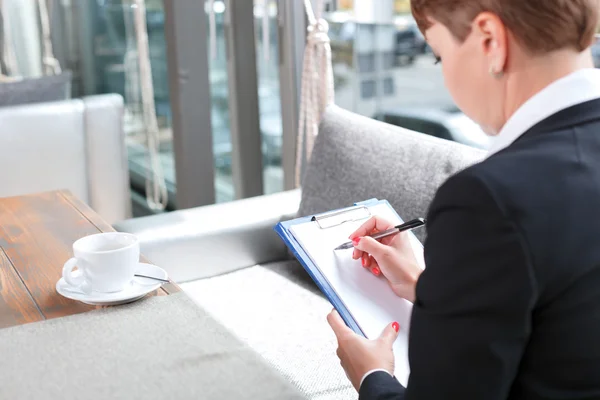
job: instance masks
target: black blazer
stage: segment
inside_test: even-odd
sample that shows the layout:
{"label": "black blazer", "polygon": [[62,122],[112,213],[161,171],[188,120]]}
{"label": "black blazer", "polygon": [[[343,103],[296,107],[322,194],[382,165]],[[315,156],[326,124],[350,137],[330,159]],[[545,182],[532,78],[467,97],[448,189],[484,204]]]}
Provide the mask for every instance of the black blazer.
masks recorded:
{"label": "black blazer", "polygon": [[506,149],[450,178],[438,191],[429,210],[425,248],[426,269],[418,281],[409,338],[410,379],[406,390],[393,378],[383,372],[375,373],[366,378],[360,389],[360,400],[407,399],[431,400],[452,399],[470,400],[539,399],[600,399],[600,100],[594,100],[565,109],[537,124]]}

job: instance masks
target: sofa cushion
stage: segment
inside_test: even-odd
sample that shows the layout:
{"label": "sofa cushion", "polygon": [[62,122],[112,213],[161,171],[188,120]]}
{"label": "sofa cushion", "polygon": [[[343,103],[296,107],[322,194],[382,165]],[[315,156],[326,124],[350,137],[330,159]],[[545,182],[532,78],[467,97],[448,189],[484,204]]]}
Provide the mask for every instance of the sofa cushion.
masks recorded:
{"label": "sofa cushion", "polygon": [[[320,127],[310,162],[307,167],[302,184],[302,198],[299,214],[305,216],[349,206],[356,202],[372,198],[387,199],[404,220],[425,216],[429,205],[438,187],[450,176],[464,168],[481,160],[486,153],[478,149],[393,126],[351,113],[332,105],[327,109]],[[424,229],[414,231],[418,238],[424,240]]]}
{"label": "sofa cushion", "polygon": [[62,399],[203,399],[210,400],[233,399],[302,399],[306,398],[288,380],[275,371],[257,354],[240,341],[183,293],[149,298],[128,305],[97,310],[86,313],[0,330],[0,399]]}
{"label": "sofa cushion", "polygon": [[350,384],[343,371],[336,355],[337,341],[326,320],[326,316],[333,308],[313,284],[297,261],[286,261],[252,267],[224,275],[182,284],[182,289],[204,309],[213,315],[227,328],[265,358],[274,368],[289,379],[310,399],[327,400],[339,400],[357,398],[357,394]]}

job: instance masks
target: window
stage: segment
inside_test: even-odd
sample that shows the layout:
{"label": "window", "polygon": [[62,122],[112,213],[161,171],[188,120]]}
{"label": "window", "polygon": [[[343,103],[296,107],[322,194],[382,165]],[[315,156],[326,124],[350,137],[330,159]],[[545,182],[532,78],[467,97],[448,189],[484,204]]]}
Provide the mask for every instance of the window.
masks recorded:
{"label": "window", "polygon": [[375,98],[376,98],[377,94],[377,82],[374,80],[366,80],[362,82],[361,83],[361,99],[364,100]]}
{"label": "window", "polygon": [[[62,43],[61,48],[67,49],[65,68],[74,71],[73,97],[107,93],[118,93],[124,97],[126,110],[125,125],[132,188],[142,196],[145,191],[145,181],[149,166],[146,132],[143,123],[141,101],[139,91],[140,83],[137,45],[135,33],[133,0],[81,0],[61,3],[61,18],[64,23],[57,27],[62,31],[57,37],[65,38],[68,43]],[[279,76],[278,10],[276,0],[253,0],[258,92],[264,190],[266,194],[283,190],[282,151],[282,125]],[[232,145],[230,119],[226,21],[229,3],[221,0],[210,1],[204,0],[207,28],[208,58],[214,168],[215,201],[220,202],[230,201],[236,198],[232,164]],[[165,31],[165,14],[163,0],[146,0],[147,24],[155,102],[160,132],[160,160],[164,171],[170,199],[169,208],[174,209],[177,188],[171,110],[169,92],[169,77]],[[198,93],[199,98],[207,93]],[[204,36],[198,31],[198,37]]]}
{"label": "window", "polygon": [[210,42],[210,3],[205,1],[206,16],[208,29],[209,74],[211,101],[211,114],[213,145],[213,154],[215,162],[215,190],[216,202],[226,202],[235,199],[235,193],[232,172],[232,146],[229,110],[229,97],[225,27],[225,21],[226,5],[224,1],[217,0],[212,3],[215,21],[215,35],[214,42],[216,46],[213,53]]}
{"label": "window", "polygon": [[330,31],[335,87],[335,101],[339,106],[366,116],[435,136],[485,148],[489,143],[481,129],[457,110],[444,84],[440,65],[434,65],[435,61],[430,49],[410,13],[410,0],[402,0],[374,2],[370,0],[339,0],[337,10],[326,13],[325,17],[330,24]]}
{"label": "window", "polygon": [[[290,28],[290,20],[304,20],[303,8],[274,0],[252,0],[251,9],[223,0],[204,0],[200,5],[194,0],[179,0],[166,6],[179,10],[173,18],[181,18],[182,10],[193,9],[200,12],[204,3],[207,31],[194,32],[194,21],[184,18],[185,29],[172,37],[178,44],[195,35],[208,43],[208,72],[204,60],[195,59],[193,65],[194,75],[209,77],[211,132],[196,132],[194,128],[203,118],[188,118],[196,110],[189,106],[190,98],[208,101],[206,83],[198,84],[193,95],[188,91],[184,101],[171,103],[166,37],[164,0],[146,0],[148,33],[155,106],[160,130],[159,155],[170,197],[169,209],[176,208],[177,187],[173,139],[172,104],[185,108],[177,116],[187,113],[186,133],[176,132],[178,139],[203,138],[212,133],[213,171],[206,171],[207,164],[196,164],[179,185],[180,200],[185,197],[187,206],[193,203],[224,202],[259,191],[256,163],[262,163],[263,193],[283,191],[284,183],[281,73],[287,75],[287,69],[280,70],[283,60],[288,68],[301,69],[296,60],[304,42],[304,29]],[[430,50],[409,13],[409,0],[388,0],[374,3],[370,0],[327,1],[325,18],[329,21],[335,86],[335,100],[338,105],[354,112],[433,135],[467,143],[485,143],[471,138],[483,134],[480,129],[457,110],[444,86],[440,65],[436,66]],[[62,64],[74,73],[73,96],[81,96],[105,93],[119,93],[124,97],[126,106],[125,126],[132,185],[142,204],[149,163],[146,132],[142,120],[138,55],[134,23],[134,0],[83,0],[59,2],[62,20],[56,27],[61,31],[55,37],[64,38]],[[256,76],[260,134],[260,154],[243,160],[254,168],[242,169],[241,176],[234,176],[232,134],[233,118],[242,118],[231,113],[230,104],[245,105],[246,101],[237,96],[228,75],[231,71],[244,72],[244,60],[227,54],[227,46],[242,44],[246,50],[252,44],[256,53]],[[286,185],[290,187],[290,177],[293,173],[291,145],[285,145]],[[286,143],[292,143],[294,114],[285,108]],[[214,197],[194,183],[200,169],[205,187],[214,180]],[[293,108],[295,82],[283,89],[285,103]],[[193,41],[177,50],[177,58],[195,48]],[[185,161],[186,165],[195,152],[207,154],[187,146]],[[234,10],[244,10],[236,14],[238,24],[226,25]],[[243,87],[248,87],[255,75],[246,73]],[[254,40],[245,41],[253,26]],[[171,60],[177,64],[188,62],[184,58]],[[258,184],[249,189],[244,184],[254,181]],[[253,25],[245,22],[253,14]],[[203,140],[192,140],[197,146]],[[287,56],[280,56],[281,48]],[[280,45],[282,39],[288,47]]]}
{"label": "window", "polygon": [[[117,93],[123,96],[125,103],[125,129],[132,188],[142,194],[145,189],[145,180],[149,163],[146,131],[143,122],[140,88],[139,59],[135,31],[133,2],[124,2],[120,0],[109,0],[101,1],[85,0],[82,1],[61,2],[60,17],[63,23],[54,27],[63,29],[62,34],[57,36],[65,38],[66,42],[61,47],[68,50],[63,62],[65,69],[73,70],[73,96],[76,97],[107,93]],[[172,140],[172,129],[167,68],[164,10],[162,0],[146,0],[146,18],[155,107],[159,128],[159,158],[164,171],[172,206],[176,187]]]}
{"label": "window", "polygon": [[260,124],[262,139],[263,167],[264,171],[263,176],[264,190],[266,194],[283,191],[282,147],[283,142],[279,70],[279,48],[278,41],[277,2],[272,0],[254,0],[254,8],[256,40],[256,51],[258,82]]}
{"label": "window", "polygon": [[[124,97],[126,110],[125,125],[131,180],[134,191],[143,196],[149,165],[146,130],[143,124],[137,44],[134,23],[134,0],[84,0],[60,2],[61,23],[55,27],[61,31],[56,37],[65,38],[59,47],[65,50],[63,65],[74,72],[73,93],[74,97],[106,93],[118,93]],[[279,30],[277,0],[253,0],[256,59],[264,193],[272,193],[283,190],[282,149],[282,122],[279,69]],[[229,3],[222,0],[204,0],[207,27],[206,38],[208,45],[208,73],[210,93],[214,171],[215,201],[220,202],[231,201],[237,197],[232,167],[232,151],[229,72],[231,67],[227,54],[226,21]],[[177,186],[176,178],[166,39],[165,32],[165,9],[163,0],[146,0],[147,22],[155,106],[160,130],[159,153],[170,197],[169,209],[174,209]],[[208,93],[197,93],[199,99]],[[198,37],[204,37],[204,32],[197,32]],[[243,68],[242,64],[234,68]]]}

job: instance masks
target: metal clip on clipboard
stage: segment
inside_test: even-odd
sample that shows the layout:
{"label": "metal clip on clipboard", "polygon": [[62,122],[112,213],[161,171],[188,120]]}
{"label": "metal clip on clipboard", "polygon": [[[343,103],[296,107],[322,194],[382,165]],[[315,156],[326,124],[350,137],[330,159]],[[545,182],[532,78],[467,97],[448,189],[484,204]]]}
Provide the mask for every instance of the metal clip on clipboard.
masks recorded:
{"label": "metal clip on clipboard", "polygon": [[317,223],[320,229],[327,229],[344,224],[345,223],[358,221],[363,219],[367,219],[371,217],[371,213],[368,207],[364,205],[360,205],[352,207],[313,216],[310,221],[318,222]]}

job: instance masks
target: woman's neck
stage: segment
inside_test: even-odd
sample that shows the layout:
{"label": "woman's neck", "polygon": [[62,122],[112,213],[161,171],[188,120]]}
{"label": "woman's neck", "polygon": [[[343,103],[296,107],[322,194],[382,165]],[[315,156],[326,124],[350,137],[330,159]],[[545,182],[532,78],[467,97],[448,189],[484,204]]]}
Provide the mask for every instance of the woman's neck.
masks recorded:
{"label": "woman's neck", "polygon": [[509,68],[510,72],[507,74],[505,88],[503,126],[514,113],[529,99],[554,82],[579,70],[594,67],[590,49],[580,53],[573,50],[561,50],[538,57],[524,56],[520,58],[517,54]]}

